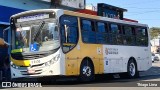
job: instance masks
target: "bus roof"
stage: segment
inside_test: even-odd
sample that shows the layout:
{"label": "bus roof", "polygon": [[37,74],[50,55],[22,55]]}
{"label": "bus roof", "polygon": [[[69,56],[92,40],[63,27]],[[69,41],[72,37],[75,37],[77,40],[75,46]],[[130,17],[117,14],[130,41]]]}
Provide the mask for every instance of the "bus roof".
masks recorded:
{"label": "bus roof", "polygon": [[64,9],[64,14],[75,16],[86,18],[93,19],[97,19],[98,20],[111,22],[123,24],[133,25],[137,26],[141,26],[148,27],[148,25],[146,24],[142,24],[140,23],[127,21],[123,20],[110,18],[99,16],[87,14],[76,12],[65,10]]}
{"label": "bus roof", "polygon": [[32,13],[47,12],[51,12],[56,11],[61,9],[35,9],[37,10],[32,10],[26,11],[16,14],[12,15],[11,18],[15,18],[21,16]]}
{"label": "bus roof", "polygon": [[125,24],[139,26],[148,27],[148,25],[147,24],[143,24],[134,22],[131,22],[123,20],[110,18],[99,16],[87,14],[82,13],[78,12],[71,11],[67,10],[59,9],[38,9],[34,10],[31,10],[19,13],[11,16],[11,18],[15,18],[21,16],[31,13],[47,12],[57,12],[55,11],[63,10],[64,12],[64,14],[75,16],[81,17],[84,18],[95,19],[103,21],[113,22],[116,23]]}

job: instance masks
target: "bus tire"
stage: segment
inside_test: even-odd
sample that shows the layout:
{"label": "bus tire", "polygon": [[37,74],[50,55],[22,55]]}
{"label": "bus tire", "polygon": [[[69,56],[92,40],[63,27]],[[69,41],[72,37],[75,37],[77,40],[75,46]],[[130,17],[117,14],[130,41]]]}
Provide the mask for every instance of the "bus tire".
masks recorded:
{"label": "bus tire", "polygon": [[80,68],[80,81],[84,82],[93,81],[95,76],[94,75],[94,67],[91,61],[87,60],[83,60],[85,61],[82,61]]}
{"label": "bus tire", "polygon": [[139,73],[137,69],[137,65],[135,61],[132,59],[130,59],[127,66],[127,75],[129,79],[130,77],[130,79],[139,77]]}

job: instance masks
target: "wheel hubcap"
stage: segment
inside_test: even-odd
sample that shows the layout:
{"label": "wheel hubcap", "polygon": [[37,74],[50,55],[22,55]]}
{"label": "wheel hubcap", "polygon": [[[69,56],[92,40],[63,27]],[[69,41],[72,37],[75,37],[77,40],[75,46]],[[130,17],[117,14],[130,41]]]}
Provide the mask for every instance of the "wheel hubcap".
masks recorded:
{"label": "wheel hubcap", "polygon": [[133,63],[131,63],[129,68],[130,72],[130,75],[133,76],[135,75],[135,70],[136,72],[135,68],[135,64]]}
{"label": "wheel hubcap", "polygon": [[89,66],[85,66],[84,68],[83,66],[83,74],[87,76],[91,76],[91,68]]}

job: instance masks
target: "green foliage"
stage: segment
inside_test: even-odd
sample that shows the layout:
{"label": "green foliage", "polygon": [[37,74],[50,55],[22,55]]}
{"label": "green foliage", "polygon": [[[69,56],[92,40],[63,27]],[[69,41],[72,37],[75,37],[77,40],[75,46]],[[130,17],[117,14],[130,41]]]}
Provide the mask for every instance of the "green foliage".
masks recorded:
{"label": "green foliage", "polygon": [[151,38],[152,39],[159,37],[157,36],[160,35],[160,28],[158,27],[153,27],[149,29]]}

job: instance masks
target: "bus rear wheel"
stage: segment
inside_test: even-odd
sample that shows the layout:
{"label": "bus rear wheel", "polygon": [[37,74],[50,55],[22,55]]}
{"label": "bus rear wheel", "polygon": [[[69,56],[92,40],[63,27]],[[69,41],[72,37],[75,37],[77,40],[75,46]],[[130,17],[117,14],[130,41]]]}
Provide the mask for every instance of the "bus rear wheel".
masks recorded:
{"label": "bus rear wheel", "polygon": [[130,59],[132,60],[129,60],[127,67],[127,72],[128,78],[134,78],[139,77],[139,71],[138,73],[136,62],[135,64],[134,60]]}
{"label": "bus rear wheel", "polygon": [[94,70],[93,65],[89,60],[86,60],[82,61],[80,69],[80,81],[84,82],[93,81],[94,79]]}

